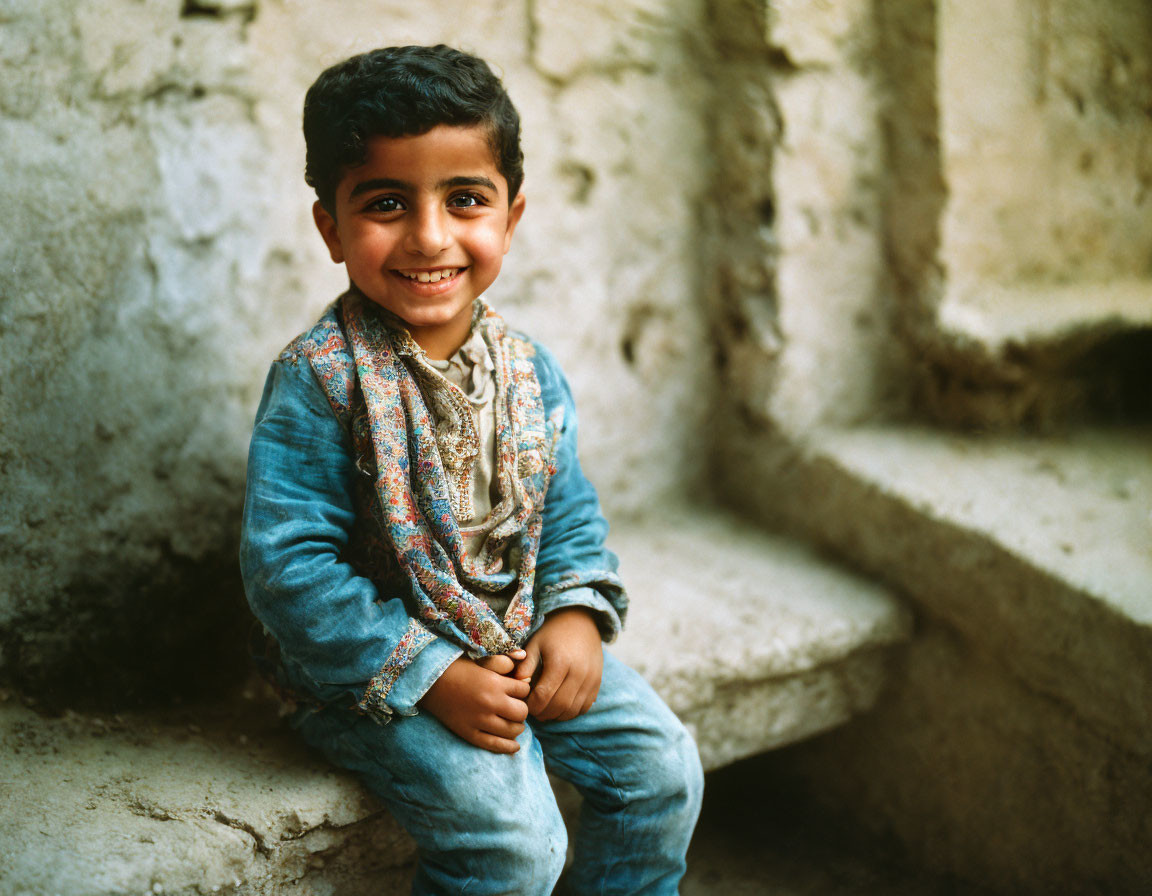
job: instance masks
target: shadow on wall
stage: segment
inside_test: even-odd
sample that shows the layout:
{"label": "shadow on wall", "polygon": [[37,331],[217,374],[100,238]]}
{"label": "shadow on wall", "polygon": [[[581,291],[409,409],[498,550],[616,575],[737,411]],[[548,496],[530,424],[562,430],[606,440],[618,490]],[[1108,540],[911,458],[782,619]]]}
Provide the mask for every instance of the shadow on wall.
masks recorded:
{"label": "shadow on wall", "polygon": [[0,646],[8,673],[5,683],[31,696],[41,710],[122,710],[208,697],[239,686],[250,671],[247,647],[253,624],[247,610],[233,550],[221,556],[194,561],[166,555],[156,565],[111,585],[104,579],[79,579],[70,583],[41,615],[23,617],[0,632]]}
{"label": "shadow on wall", "polygon": [[161,5],[50,2],[10,5],[0,23],[6,45],[26,48],[23,58],[0,63],[5,88],[0,107],[0,146],[7,174],[0,192],[6,227],[0,239],[0,420],[0,489],[6,506],[0,532],[0,682],[55,706],[127,706],[181,695],[190,697],[235,681],[244,671],[242,602],[235,557],[247,427],[263,364],[270,355],[268,313],[253,286],[283,287],[266,224],[276,209],[278,170],[254,124],[251,93],[235,46],[245,23],[234,16],[217,21],[183,19]]}

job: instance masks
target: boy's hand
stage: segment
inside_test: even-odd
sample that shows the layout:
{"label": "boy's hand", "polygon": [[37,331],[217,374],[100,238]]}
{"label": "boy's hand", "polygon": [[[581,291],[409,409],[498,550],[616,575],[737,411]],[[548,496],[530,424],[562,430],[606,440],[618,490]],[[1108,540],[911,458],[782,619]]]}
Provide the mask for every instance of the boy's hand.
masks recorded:
{"label": "boy's hand", "polygon": [[504,655],[495,655],[481,658],[475,661],[480,666],[501,675],[508,675],[514,670],[516,663],[524,659],[527,655],[523,649],[515,649]]}
{"label": "boy's hand", "polygon": [[569,720],[586,712],[593,705],[599,690],[603,666],[603,656],[599,629],[590,611],[582,607],[567,607],[549,614],[539,630],[526,643],[526,657],[517,664],[514,677],[528,683],[538,674],[526,704],[530,714],[540,720]]}
{"label": "boy's hand", "polygon": [[503,668],[512,669],[514,661],[509,657],[490,657],[478,662],[462,656],[454,661],[419,701],[419,706],[430,713],[450,730],[472,745],[497,753],[511,754],[520,750],[515,738],[524,730],[528,709],[525,699],[530,693],[530,684],[495,670]]}

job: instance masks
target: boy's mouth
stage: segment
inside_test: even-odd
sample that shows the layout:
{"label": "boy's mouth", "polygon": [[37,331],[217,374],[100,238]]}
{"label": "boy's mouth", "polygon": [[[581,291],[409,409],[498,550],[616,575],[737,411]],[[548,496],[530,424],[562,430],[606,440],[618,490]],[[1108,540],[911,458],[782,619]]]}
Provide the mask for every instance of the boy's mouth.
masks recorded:
{"label": "boy's mouth", "polygon": [[396,273],[405,278],[423,283],[434,283],[454,278],[463,268],[447,268],[433,271],[411,271],[397,270]]}

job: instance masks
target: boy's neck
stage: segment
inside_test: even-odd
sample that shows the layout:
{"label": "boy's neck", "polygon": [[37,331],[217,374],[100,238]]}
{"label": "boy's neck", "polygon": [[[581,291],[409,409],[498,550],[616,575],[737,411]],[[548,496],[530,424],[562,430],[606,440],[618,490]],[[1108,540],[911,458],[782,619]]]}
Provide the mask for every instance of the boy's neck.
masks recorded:
{"label": "boy's neck", "polygon": [[441,325],[430,327],[415,327],[408,325],[408,330],[413,339],[431,360],[446,360],[455,355],[468,339],[472,330],[474,316],[470,314],[459,321],[454,321],[449,325]]}
{"label": "boy's neck", "polygon": [[471,331],[471,325],[470,320],[467,328],[458,336],[445,334],[442,329],[438,329],[433,333],[429,334],[421,333],[422,329],[408,328],[414,340],[431,360],[446,360],[452,357],[464,345]]}

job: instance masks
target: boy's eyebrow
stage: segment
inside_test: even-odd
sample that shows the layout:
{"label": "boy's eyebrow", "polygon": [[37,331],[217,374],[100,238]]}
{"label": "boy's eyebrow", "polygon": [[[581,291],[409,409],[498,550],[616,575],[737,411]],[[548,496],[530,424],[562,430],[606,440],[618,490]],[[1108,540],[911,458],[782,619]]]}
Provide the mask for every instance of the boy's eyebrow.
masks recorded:
{"label": "boy's eyebrow", "polygon": [[[358,195],[380,189],[391,189],[407,192],[411,192],[415,190],[414,184],[390,178],[373,178],[358,183],[352,189],[349,195],[350,200]],[[437,189],[447,189],[472,186],[483,187],[498,192],[497,187],[489,178],[482,176],[456,176],[442,181],[437,185]]]}
{"label": "boy's eyebrow", "polygon": [[473,186],[484,187],[496,192],[498,187],[488,178],[483,176],[458,176],[443,181],[438,185],[440,189]]}
{"label": "boy's eyebrow", "polygon": [[406,182],[389,178],[374,178],[359,182],[354,186],[349,195],[349,200],[361,194],[380,189],[391,189],[403,191],[412,191],[413,185]]}

